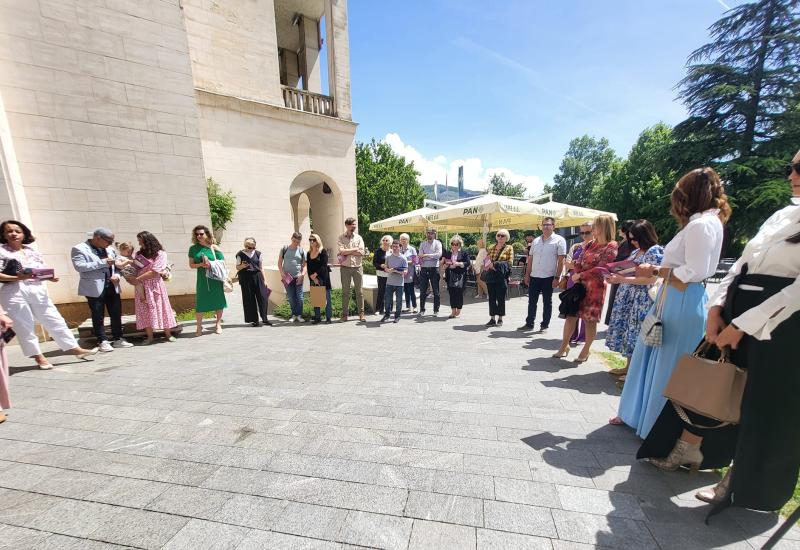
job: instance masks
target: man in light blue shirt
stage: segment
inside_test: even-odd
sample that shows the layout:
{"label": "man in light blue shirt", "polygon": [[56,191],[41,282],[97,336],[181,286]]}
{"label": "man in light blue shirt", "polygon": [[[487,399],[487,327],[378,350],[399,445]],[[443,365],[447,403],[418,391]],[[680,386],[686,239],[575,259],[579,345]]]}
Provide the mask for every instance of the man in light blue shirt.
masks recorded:
{"label": "man in light blue shirt", "polygon": [[541,294],[543,301],[543,313],[539,333],[547,332],[552,313],[552,299],[553,289],[558,286],[563,270],[566,253],[566,242],[564,238],[554,233],[555,221],[552,217],[545,217],[542,222],[542,235],[535,238],[531,244],[524,279],[528,287],[528,313],[525,324],[518,330],[533,330],[539,296]]}
{"label": "man in light blue shirt", "polygon": [[419,249],[420,268],[420,311],[419,315],[424,315],[428,285],[430,283],[433,294],[433,311],[434,315],[438,315],[440,304],[440,283],[439,264],[442,254],[442,245],[440,241],[436,239],[436,230],[429,227],[426,231],[426,240],[421,242]]}

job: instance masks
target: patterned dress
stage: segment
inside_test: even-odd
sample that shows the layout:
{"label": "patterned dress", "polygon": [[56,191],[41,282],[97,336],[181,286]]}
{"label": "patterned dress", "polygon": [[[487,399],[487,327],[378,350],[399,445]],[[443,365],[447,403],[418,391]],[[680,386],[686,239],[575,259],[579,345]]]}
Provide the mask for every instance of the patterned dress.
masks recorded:
{"label": "patterned dress", "polygon": [[[145,279],[141,284],[142,292],[135,295],[135,308],[137,329],[151,328],[155,330],[162,330],[177,326],[176,318],[170,303],[165,283],[160,275]],[[161,249],[153,260],[148,259],[139,253],[136,258],[144,267],[137,269],[137,277],[148,271],[160,273],[167,267],[167,253]]]}
{"label": "patterned dress", "polygon": [[[611,350],[619,353],[626,357],[631,357],[641,328],[641,324],[653,303],[648,294],[649,285],[620,284],[615,298],[614,305],[606,336],[606,346]],[[659,245],[654,245],[645,252],[635,250],[628,259],[640,264],[645,263],[656,265],[660,265],[663,259],[663,247]]]}
{"label": "patterned dress", "polygon": [[614,261],[617,251],[617,244],[615,240],[604,245],[600,245],[593,241],[586,247],[581,255],[575,262],[575,272],[581,274],[580,282],[586,287],[586,294],[580,305],[577,317],[588,322],[598,322],[603,308],[605,297],[605,282],[601,270],[595,269]]}

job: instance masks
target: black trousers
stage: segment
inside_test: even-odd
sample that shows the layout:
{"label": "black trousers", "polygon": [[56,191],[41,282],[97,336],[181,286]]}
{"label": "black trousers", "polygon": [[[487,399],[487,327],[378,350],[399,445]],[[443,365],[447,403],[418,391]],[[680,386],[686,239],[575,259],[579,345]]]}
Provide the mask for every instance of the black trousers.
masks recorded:
{"label": "black trousers", "polygon": [[245,322],[251,323],[258,322],[259,318],[266,323],[267,319],[267,294],[266,287],[262,271],[250,271],[246,269],[242,269],[239,273],[239,283],[241,288],[244,317]]}
{"label": "black trousers", "polygon": [[541,324],[541,328],[547,328],[551,319],[552,313],[552,299],[553,289],[552,285],[554,277],[537,278],[531,277],[528,292],[529,301],[528,302],[528,311],[526,321],[527,325],[533,326],[536,315],[539,296],[541,294],[543,302],[543,312]]}
{"label": "black trousers", "polygon": [[488,293],[489,309],[490,316],[505,316],[505,306],[507,287],[504,285],[487,284]]}
{"label": "black trousers", "polygon": [[455,309],[459,309],[463,308],[464,286],[460,287],[448,287],[449,296],[450,300],[450,307]]}
{"label": "black trousers", "polygon": [[378,286],[377,288],[376,305],[376,309],[377,313],[382,314],[384,313],[385,293],[386,285],[387,281],[387,277],[383,277],[377,276],[377,282]]}
{"label": "black trousers", "polygon": [[423,267],[420,271],[420,310],[424,312],[429,281],[433,294],[433,306],[434,312],[438,312],[440,307],[440,290],[439,286],[440,276],[438,268],[432,267]]}
{"label": "black trousers", "polygon": [[106,281],[105,287],[98,297],[87,297],[88,303],[91,313],[93,332],[99,343],[108,340],[105,333],[104,322],[105,311],[107,310],[110,321],[113,340],[119,339],[123,336],[123,332],[121,318],[122,314],[121,299],[114,286],[111,281]]}

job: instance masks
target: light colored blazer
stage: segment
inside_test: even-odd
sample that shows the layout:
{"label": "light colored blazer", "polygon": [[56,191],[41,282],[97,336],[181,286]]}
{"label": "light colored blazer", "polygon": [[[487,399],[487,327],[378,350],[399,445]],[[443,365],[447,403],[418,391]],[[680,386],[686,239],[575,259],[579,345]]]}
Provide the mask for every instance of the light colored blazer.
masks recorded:
{"label": "light colored blazer", "polygon": [[[105,276],[104,271],[108,266],[105,260],[98,256],[87,242],[83,242],[74,246],[71,251],[71,258],[74,269],[79,273],[80,277],[78,289],[78,294],[82,296],[91,297],[99,297],[105,286]],[[116,258],[117,254],[114,248],[108,247],[107,249],[109,257]],[[115,292],[120,293],[119,282],[114,282]],[[111,265],[112,275],[116,272]]]}

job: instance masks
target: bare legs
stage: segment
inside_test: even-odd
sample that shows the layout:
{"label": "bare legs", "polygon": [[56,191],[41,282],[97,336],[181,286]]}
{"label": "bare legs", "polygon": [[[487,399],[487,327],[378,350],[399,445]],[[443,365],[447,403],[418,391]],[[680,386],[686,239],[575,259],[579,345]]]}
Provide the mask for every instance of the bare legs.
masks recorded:
{"label": "bare legs", "polygon": [[[222,330],[222,321],[223,309],[215,310],[215,328],[214,332],[217,334],[221,334]],[[202,335],[202,330],[203,312],[196,312],[196,335],[198,336]]]}
{"label": "bare legs", "polygon": [[[565,320],[562,336],[562,340],[561,345],[557,353],[552,356],[556,358],[562,358],[567,356],[570,350],[570,339],[576,329],[578,322],[578,317],[570,316]],[[597,330],[597,321],[584,321],[586,329],[586,335],[584,345],[578,357],[575,361],[581,363],[587,361],[590,351],[591,345],[596,336]]]}

